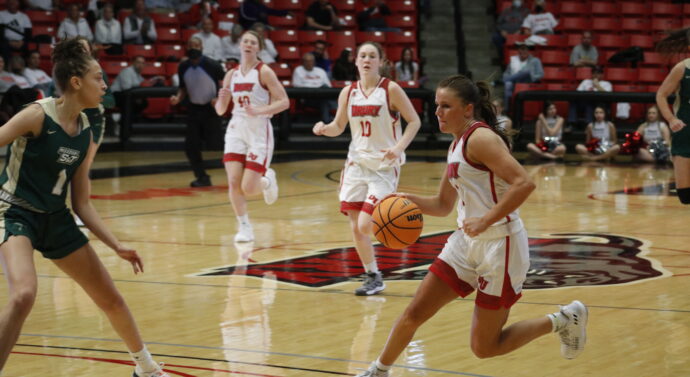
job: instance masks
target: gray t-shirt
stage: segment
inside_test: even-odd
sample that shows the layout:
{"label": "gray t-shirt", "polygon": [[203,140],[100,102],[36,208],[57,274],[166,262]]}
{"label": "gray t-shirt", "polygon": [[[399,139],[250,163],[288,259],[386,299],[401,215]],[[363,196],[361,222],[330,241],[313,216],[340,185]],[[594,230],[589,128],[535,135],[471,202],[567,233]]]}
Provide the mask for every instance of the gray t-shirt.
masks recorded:
{"label": "gray t-shirt", "polygon": [[598,60],[598,52],[596,47],[590,45],[589,49],[584,49],[582,45],[578,43],[578,45],[574,47],[571,53],[570,60],[570,64],[573,65],[579,60],[583,58],[586,58],[592,61],[596,64]]}

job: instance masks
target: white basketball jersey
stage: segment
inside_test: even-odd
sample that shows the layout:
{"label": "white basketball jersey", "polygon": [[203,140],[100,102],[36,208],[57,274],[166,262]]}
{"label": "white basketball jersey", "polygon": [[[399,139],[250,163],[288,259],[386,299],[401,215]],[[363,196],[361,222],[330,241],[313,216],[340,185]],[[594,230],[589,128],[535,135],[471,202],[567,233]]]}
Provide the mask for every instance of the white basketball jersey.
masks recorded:
{"label": "white basketball jersey", "polygon": [[388,93],[389,79],[381,78],[375,89],[367,96],[362,89],[359,81],[351,84],[348,99],[348,117],[352,138],[349,148],[348,159],[373,170],[389,167],[396,167],[402,165],[405,161],[404,152],[397,161],[383,161],[383,150],[391,148],[396,144],[402,135],[402,129],[397,115],[391,112]]}
{"label": "white basketball jersey", "polygon": [[610,132],[610,128],[607,121],[602,122],[594,122],[592,128],[592,137],[597,138],[601,140],[601,145],[607,145],[611,141]]}
{"label": "white basketball jersey", "polygon": [[[236,68],[232,74],[230,85],[234,106],[232,112],[233,115],[248,116],[244,108],[248,103],[253,107],[262,106],[270,104],[270,93],[267,88],[262,85],[260,81],[260,73],[263,63],[260,62],[245,75],[242,74],[240,67]],[[261,115],[262,118],[270,118],[270,115]]]}
{"label": "white basketball jersey", "polygon": [[649,143],[656,141],[663,140],[663,135],[662,137],[660,122],[648,123],[644,129],[644,142]]}
{"label": "white basketball jersey", "polygon": [[[476,129],[482,127],[489,128],[484,122],[475,122],[463,135],[459,140],[455,140],[449,148],[447,160],[447,174],[449,181],[458,193],[459,198],[457,207],[458,215],[458,226],[462,228],[462,223],[465,218],[482,217],[496,204],[508,189],[510,185],[495,175],[488,168],[468,161],[465,152],[467,140]],[[519,219],[519,211],[515,210],[506,217],[492,225],[502,224]]]}

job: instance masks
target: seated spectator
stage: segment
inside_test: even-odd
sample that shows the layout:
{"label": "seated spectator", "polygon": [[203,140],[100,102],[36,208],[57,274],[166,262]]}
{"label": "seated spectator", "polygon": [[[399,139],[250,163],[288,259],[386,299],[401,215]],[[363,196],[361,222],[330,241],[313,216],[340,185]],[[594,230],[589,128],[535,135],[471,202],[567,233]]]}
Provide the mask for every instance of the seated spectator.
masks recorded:
{"label": "seated spectator", "polygon": [[586,144],[580,144],[576,145],[576,152],[586,161],[591,161],[608,160],[613,158],[620,152],[620,147],[617,143],[616,126],[611,122],[606,121],[606,114],[603,106],[597,106],[594,110],[594,122],[588,124],[586,130]]}
{"label": "seated spectator", "polygon": [[[664,162],[668,161],[669,155],[669,150],[671,142],[671,133],[669,128],[666,123],[660,120],[659,112],[657,106],[651,106],[647,111],[647,116],[646,121],[639,126],[637,130],[642,136],[646,147],[640,148],[638,152],[634,157],[637,160],[643,162]],[[664,151],[659,149],[665,149]]]}
{"label": "seated spectator", "polygon": [[57,32],[57,38],[60,39],[72,38],[78,36],[82,36],[91,41],[93,40],[93,35],[90,27],[86,19],[80,16],[80,8],[78,4],[70,4],[68,8],[68,13],[66,18],[61,23]]}
{"label": "seated spectator", "polygon": [[534,35],[545,34],[554,34],[554,28],[557,26],[558,22],[551,13],[546,11],[543,0],[536,0],[533,12],[527,16],[523,22],[522,27],[526,29],[528,34]]}
{"label": "seated spectator", "polygon": [[103,8],[103,17],[96,22],[95,31],[95,43],[102,45],[106,53],[110,55],[119,55],[123,53],[122,42],[122,32],[120,22],[114,18],[114,10],[112,4],[106,3]]}
{"label": "seated spectator", "polygon": [[19,111],[27,104],[34,101],[38,98],[39,91],[33,88],[26,77],[23,75],[25,67],[24,59],[20,55],[15,55],[11,57],[9,66],[10,68],[9,72],[4,72],[4,60],[0,72],[0,94],[3,94],[0,104],[0,120],[6,121],[13,115]]}
{"label": "seated spectator", "polygon": [[27,89],[32,88],[32,86],[28,79],[24,76],[25,66],[25,62],[23,58],[19,55],[15,55],[11,57],[9,66],[10,70],[10,76],[13,81],[13,85],[17,86],[21,89]]}
{"label": "seated spectator", "polygon": [[[577,91],[612,92],[612,85],[609,81],[602,80],[604,70],[602,66],[597,66],[592,69],[592,78],[583,80],[577,88]],[[578,116],[584,111],[586,123],[591,123],[593,119],[592,116],[594,108],[596,104],[594,101],[582,100],[577,101],[571,101],[569,109],[568,121],[569,125],[576,125],[579,121]]]}
{"label": "seated spectator", "polygon": [[314,44],[314,51],[312,51],[315,61],[316,66],[321,68],[329,74],[332,62],[329,58],[327,47],[327,42],[323,40],[317,40]]}
{"label": "seated spectator", "polygon": [[266,29],[265,25],[261,23],[256,23],[252,25],[251,30],[257,32],[265,42],[264,47],[257,55],[257,56],[263,63],[268,64],[275,63],[278,53],[272,41],[266,37],[265,33]]}
{"label": "seated spectator", "polygon": [[353,81],[357,80],[357,69],[354,63],[354,55],[351,49],[345,48],[341,53],[339,57],[335,62],[332,67],[332,77],[334,80],[347,81]]}
{"label": "seated spectator", "polygon": [[419,65],[413,61],[413,51],[411,47],[407,47],[402,50],[400,60],[395,64],[396,80],[399,81],[418,81],[419,77]]}
{"label": "seated spectator", "polygon": [[503,107],[503,100],[496,97],[492,102],[495,108],[495,112],[497,116],[497,128],[504,132],[507,135],[511,135],[513,130],[512,126],[513,122],[509,117],[505,115]]}
{"label": "seated spectator", "polygon": [[26,0],[26,4],[29,9],[36,10],[40,10],[51,11],[55,9],[56,7],[56,3],[60,3],[59,2],[58,0]]}
{"label": "seated spectator", "polygon": [[336,8],[327,0],[315,0],[309,7],[305,13],[306,19],[304,28],[310,30],[322,30],[327,31],[339,28],[340,24],[337,14]]}
{"label": "seated spectator", "polygon": [[251,27],[254,24],[258,22],[268,26],[268,16],[277,16],[284,17],[292,14],[291,12],[284,10],[279,10],[273,9],[265,5],[262,0],[245,0],[241,2],[239,13],[239,22],[242,27],[246,29]]}
{"label": "seated spectator", "polygon": [[28,81],[31,87],[38,89],[46,93],[50,90],[50,87],[53,81],[50,75],[49,75],[39,67],[40,65],[40,55],[38,51],[32,51],[29,55],[27,60],[28,66],[24,70],[23,75]]}
{"label": "seated spectator", "polygon": [[592,33],[586,30],[582,35],[581,43],[573,48],[570,57],[570,64],[575,67],[593,67],[597,65],[598,58],[599,56],[596,47],[592,45]]}
{"label": "seated spectator", "polygon": [[357,21],[360,31],[384,31],[399,32],[401,29],[388,27],[384,17],[392,14],[389,7],[385,4],[385,0],[375,0],[371,1],[364,1],[366,8],[357,14]]}
{"label": "seated spectator", "polygon": [[504,89],[504,104],[507,112],[509,109],[509,105],[512,98],[513,90],[516,83],[533,83],[539,81],[544,75],[542,64],[540,60],[530,54],[529,49],[530,47],[522,43],[518,49],[518,55],[511,56],[510,61],[503,75]]}
{"label": "seated spectator", "polygon": [[[131,65],[121,70],[112,84],[111,88],[118,108],[120,108],[123,112],[126,111],[125,106],[125,92],[133,88],[140,87],[145,80],[142,76],[141,72],[145,64],[145,58],[142,56],[137,56],[132,59]],[[148,104],[147,99],[139,97],[132,101],[132,114],[138,114],[146,108]]]}
{"label": "seated spectator", "polygon": [[193,35],[201,40],[203,45],[203,55],[208,57],[217,61],[223,60],[223,51],[221,39],[217,34],[213,33],[214,23],[210,17],[207,17],[202,20],[202,31]]}
{"label": "seated spectator", "polygon": [[240,43],[241,37],[244,31],[241,25],[237,24],[234,24],[231,31],[230,35],[223,37],[221,40],[223,51],[223,61],[233,61],[239,64],[241,56]]}
{"label": "seated spectator", "polygon": [[562,138],[564,119],[558,115],[556,105],[547,101],[545,104],[543,112],[539,116],[535,126],[535,142],[527,145],[528,151],[534,156],[541,158],[552,160],[563,158],[566,152],[566,147],[562,142]]}
{"label": "seated spectator", "polygon": [[154,22],[147,13],[144,0],[136,0],[135,5],[134,12],[125,19],[123,23],[123,33],[125,43],[136,44],[151,44],[155,42],[157,38],[156,30]]}
{"label": "seated spectator", "polygon": [[[331,87],[330,81],[325,71],[319,67],[315,67],[315,59],[312,53],[303,54],[302,65],[295,68],[293,72],[292,83],[293,87],[312,88],[324,88]],[[304,106],[319,108],[321,117],[329,122],[333,119],[330,113],[332,109],[336,109],[337,105],[334,100],[318,99],[304,99],[300,101]]]}
{"label": "seated spectator", "polygon": [[492,40],[497,49],[499,60],[503,65],[503,49],[508,35],[514,34],[518,34],[525,19],[529,13],[529,9],[524,5],[522,0],[513,0],[512,6],[503,10],[496,21],[496,30],[492,36]]}
{"label": "seated spectator", "polygon": [[19,10],[20,5],[19,0],[7,0],[7,10],[0,11],[0,23],[4,28],[4,38],[0,38],[3,59],[8,62],[12,52],[18,52],[25,56],[28,51],[27,45],[32,39],[32,24],[27,15]]}

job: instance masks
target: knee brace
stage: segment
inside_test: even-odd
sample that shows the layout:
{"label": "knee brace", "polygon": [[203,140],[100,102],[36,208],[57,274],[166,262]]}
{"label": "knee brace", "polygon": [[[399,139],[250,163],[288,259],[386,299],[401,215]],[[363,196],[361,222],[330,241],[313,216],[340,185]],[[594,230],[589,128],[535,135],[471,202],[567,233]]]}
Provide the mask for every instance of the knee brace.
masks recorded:
{"label": "knee brace", "polygon": [[680,201],[683,204],[690,204],[690,188],[681,188],[676,190]]}

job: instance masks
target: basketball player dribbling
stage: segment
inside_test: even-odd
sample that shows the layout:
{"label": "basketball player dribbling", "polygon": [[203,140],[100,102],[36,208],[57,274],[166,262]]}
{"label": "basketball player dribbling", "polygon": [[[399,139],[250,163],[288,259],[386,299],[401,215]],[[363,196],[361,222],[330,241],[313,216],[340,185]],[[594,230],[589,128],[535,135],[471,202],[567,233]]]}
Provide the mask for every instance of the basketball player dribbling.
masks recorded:
{"label": "basketball player dribbling", "polygon": [[123,245],[105,225],[89,200],[90,192],[89,169],[97,148],[85,109],[98,107],[106,89],[101,68],[77,38],[60,41],[52,52],[55,80],[62,93],[59,98],[50,97],[31,103],[0,128],[0,145],[11,144],[6,164],[0,176],[0,230],[2,234],[0,249],[0,259],[9,289],[8,302],[0,313],[0,372],[4,365],[36,300],[37,278],[33,256],[34,248],[80,285],[89,296],[106,315],[111,325],[125,343],[135,363],[133,377],[170,377],[153,359],[143,343],[135,321],[127,305],[115,286],[108,272],[76,223],[66,204],[67,189],[70,188],[72,208],[82,219],[91,232],[112,249],[121,258],[131,263],[135,273],[143,272],[143,264],[136,251]]}
{"label": "basketball player dribbling", "polygon": [[278,188],[275,171],[269,167],[274,149],[273,129],[270,120],[273,115],[287,109],[289,105],[289,100],[283,87],[272,69],[258,60],[257,53],[265,47],[263,38],[253,31],[246,31],[240,39],[241,57],[240,65],[226,74],[215,105],[216,112],[220,115],[225,114],[230,101],[233,100],[232,118],[227,126],[223,160],[228,178],[229,198],[239,224],[239,229],[234,238],[235,242],[250,242],[254,240],[254,233],[248,217],[246,197],[256,195],[262,192],[266,203],[271,205],[278,199]]}
{"label": "basketball player dribbling", "polygon": [[516,322],[505,328],[512,305],[519,299],[529,265],[528,237],[517,210],[536,187],[524,169],[511,155],[507,138],[496,129],[496,115],[490,101],[491,95],[488,85],[482,82],[476,84],[464,76],[456,75],[443,80],[436,91],[437,116],[441,132],[454,135],[454,140],[449,149],[446,169],[437,195],[429,197],[405,194],[395,194],[415,202],[424,214],[435,216],[448,216],[458,200],[458,229],[449,238],[440,255],[432,265],[410,304],[395,324],[381,354],[361,376],[388,376],[390,368],[411,340],[417,329],[444,306],[459,296],[464,297],[477,290],[471,329],[471,349],[478,358],[486,358],[506,354],[550,332],[556,332],[560,335],[562,356],[571,359],[577,357],[584,349],[586,333],[587,309],[581,302],[575,301],[546,316]]}
{"label": "basketball player dribbling", "polygon": [[[352,137],[345,166],[342,173],[339,197],[341,203],[340,210],[349,217],[356,249],[366,272],[366,277],[363,285],[355,290],[355,295],[371,295],[381,292],[385,287],[375,259],[371,236],[373,232],[372,217],[373,208],[381,200],[396,190],[399,178],[401,165],[405,162],[404,152],[415,136],[421,125],[419,117],[406,94],[398,84],[379,75],[383,57],[382,48],[377,43],[365,42],[357,48],[356,63],[360,79],[342,90],[338,99],[338,107],[335,118],[330,124],[319,122],[313,127],[313,134],[334,137],[342,134],[349,121]],[[400,113],[407,123],[404,134],[396,113]]]}

